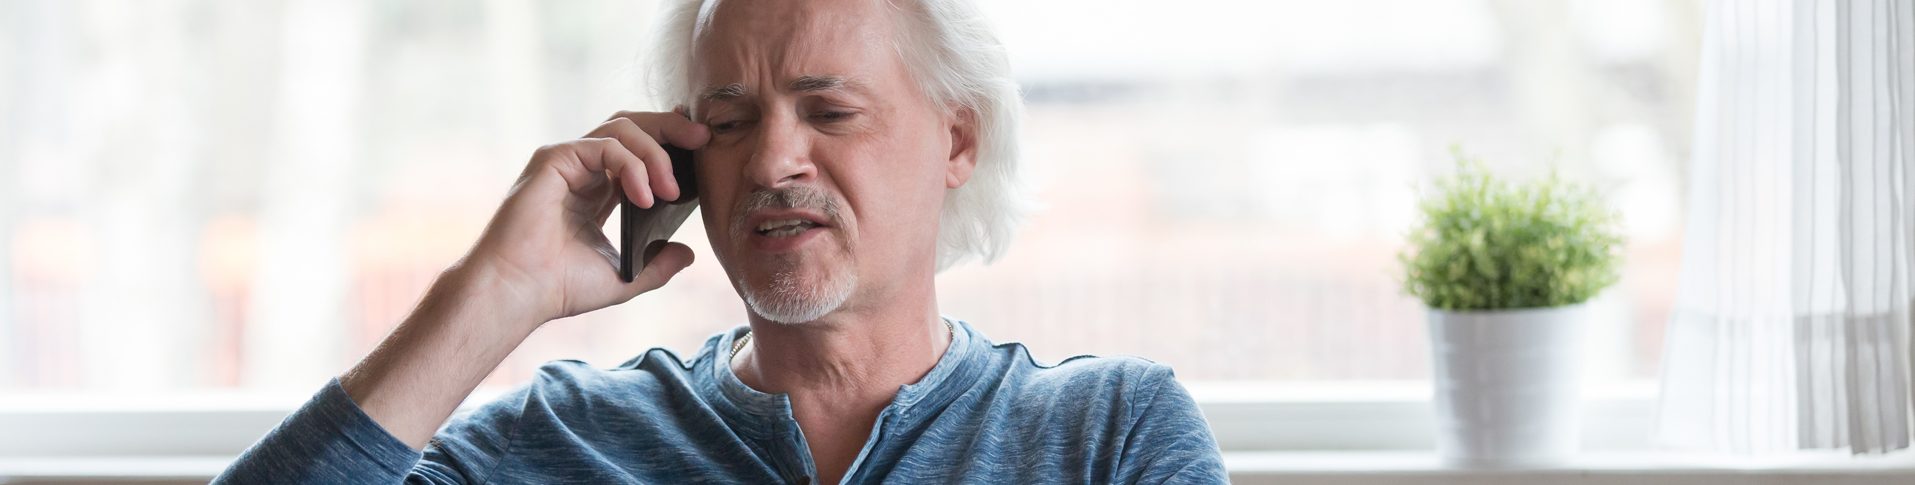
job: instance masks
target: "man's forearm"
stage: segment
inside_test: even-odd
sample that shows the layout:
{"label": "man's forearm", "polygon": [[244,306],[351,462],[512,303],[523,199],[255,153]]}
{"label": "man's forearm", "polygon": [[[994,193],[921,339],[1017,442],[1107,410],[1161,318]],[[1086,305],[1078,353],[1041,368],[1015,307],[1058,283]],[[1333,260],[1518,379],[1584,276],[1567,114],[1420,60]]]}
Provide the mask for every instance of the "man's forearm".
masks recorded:
{"label": "man's forearm", "polygon": [[429,439],[473,389],[515,349],[539,323],[510,305],[511,298],[491,272],[482,267],[460,265],[444,273],[435,281],[416,310],[366,358],[340,379],[340,385],[358,406],[383,428],[415,450],[423,449]]}

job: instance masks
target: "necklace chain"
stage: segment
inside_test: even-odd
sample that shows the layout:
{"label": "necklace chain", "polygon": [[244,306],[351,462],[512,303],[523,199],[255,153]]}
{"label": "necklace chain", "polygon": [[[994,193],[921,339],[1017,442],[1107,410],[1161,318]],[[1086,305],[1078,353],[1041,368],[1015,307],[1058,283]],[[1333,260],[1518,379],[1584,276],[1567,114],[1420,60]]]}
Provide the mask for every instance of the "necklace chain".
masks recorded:
{"label": "necklace chain", "polygon": [[[728,358],[728,363],[735,361],[737,354],[752,340],[752,332],[748,328],[746,333],[736,341],[730,351]],[[947,337],[954,341],[955,331],[953,324],[947,319],[941,319],[947,328]]]}

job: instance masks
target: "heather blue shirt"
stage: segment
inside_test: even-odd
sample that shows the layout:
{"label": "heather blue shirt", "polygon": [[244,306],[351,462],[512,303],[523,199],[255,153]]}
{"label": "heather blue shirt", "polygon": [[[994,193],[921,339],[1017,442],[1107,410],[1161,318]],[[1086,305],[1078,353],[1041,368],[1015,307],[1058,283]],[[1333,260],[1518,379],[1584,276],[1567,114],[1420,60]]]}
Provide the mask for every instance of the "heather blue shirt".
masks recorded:
{"label": "heather blue shirt", "polygon": [[[654,349],[614,369],[600,370],[576,361],[548,362],[531,384],[448,422],[422,453],[413,451],[366,416],[334,380],[240,457],[215,483],[682,483],[809,483],[817,474],[786,394],[765,394],[744,385],[724,362],[741,327],[711,337],[688,363],[665,349]],[[919,383],[902,386],[891,404],[881,411],[862,450],[845,477],[844,483],[1219,483],[1227,481],[1220,454],[1203,416],[1167,366],[1129,357],[1075,357],[1053,366],[1036,363],[1022,344],[994,344],[968,325],[956,321],[953,344]]]}

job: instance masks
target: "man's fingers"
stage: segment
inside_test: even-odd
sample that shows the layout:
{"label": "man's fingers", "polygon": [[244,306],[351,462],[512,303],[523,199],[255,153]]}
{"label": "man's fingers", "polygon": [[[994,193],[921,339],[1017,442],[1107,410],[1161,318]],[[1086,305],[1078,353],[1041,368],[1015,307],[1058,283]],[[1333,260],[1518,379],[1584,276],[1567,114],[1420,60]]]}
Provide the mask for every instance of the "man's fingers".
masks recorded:
{"label": "man's fingers", "polygon": [[[595,176],[609,176],[615,185],[621,187],[634,203],[647,209],[652,205],[653,193],[648,184],[645,163],[636,155],[627,150],[619,139],[609,138],[584,138],[563,144],[570,149],[571,159],[559,162],[574,161],[586,173]],[[586,184],[572,183],[573,190],[577,191]]]}
{"label": "man's fingers", "polygon": [[676,147],[692,150],[702,148],[710,139],[709,129],[705,125],[697,123],[682,114],[674,112],[643,112],[621,111],[613,116],[612,119],[623,118],[630,119],[655,140],[661,140]]}
{"label": "man's fingers", "polygon": [[648,183],[653,192],[666,200],[676,200],[682,192],[674,177],[672,164],[668,154],[661,146],[634,121],[629,118],[615,117],[593,130],[587,137],[607,137],[617,139],[629,151],[642,159],[645,165]]}

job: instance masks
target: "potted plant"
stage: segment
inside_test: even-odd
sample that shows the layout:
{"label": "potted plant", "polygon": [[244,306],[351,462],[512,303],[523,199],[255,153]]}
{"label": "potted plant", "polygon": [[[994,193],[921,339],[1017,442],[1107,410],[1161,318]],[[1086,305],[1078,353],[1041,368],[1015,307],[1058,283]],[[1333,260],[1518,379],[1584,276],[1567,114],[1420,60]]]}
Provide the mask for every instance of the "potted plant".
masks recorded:
{"label": "potted plant", "polygon": [[1615,227],[1617,218],[1587,187],[1564,183],[1555,174],[1542,181],[1512,185],[1491,175],[1480,163],[1457,153],[1457,173],[1437,181],[1437,191],[1421,201],[1422,224],[1410,233],[1402,254],[1405,290],[1427,305],[1434,379],[1438,453],[1448,463],[1469,466],[1525,466],[1560,462],[1576,452],[1580,439],[1580,334],[1588,300],[1617,281],[1620,238]]}

